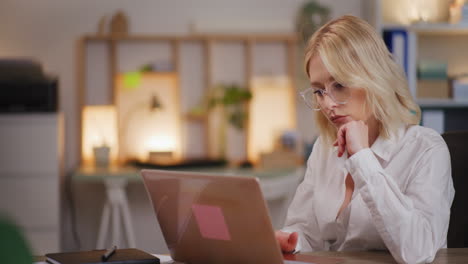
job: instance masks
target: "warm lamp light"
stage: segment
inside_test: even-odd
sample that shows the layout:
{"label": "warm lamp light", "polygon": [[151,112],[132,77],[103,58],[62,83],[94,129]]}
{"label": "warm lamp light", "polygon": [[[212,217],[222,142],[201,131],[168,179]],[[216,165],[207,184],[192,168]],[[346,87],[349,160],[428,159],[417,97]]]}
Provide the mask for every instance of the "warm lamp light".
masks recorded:
{"label": "warm lamp light", "polygon": [[446,0],[384,0],[382,4],[382,10],[385,23],[394,24],[401,24],[408,25],[413,23],[422,22],[427,23],[448,22],[449,8],[450,1]]}
{"label": "warm lamp light", "polygon": [[85,106],[82,113],[82,160],[89,165],[94,160],[93,148],[97,147],[106,146],[110,147],[110,161],[113,162],[116,160],[118,147],[117,132],[117,116],[115,107],[111,105],[96,105],[92,106]]}
{"label": "warm lamp light", "polygon": [[250,103],[249,134],[248,159],[254,162],[258,161],[260,153],[269,152],[273,151],[275,141],[278,136],[285,131],[295,130],[295,122],[294,95],[291,83],[288,77],[284,76],[270,76],[268,77],[256,77],[252,79],[251,85],[251,89],[253,96]]}
{"label": "warm lamp light", "polygon": [[147,152],[156,151],[173,151],[176,147],[176,141],[174,137],[175,136],[165,135],[161,135],[157,136],[152,136],[148,138],[148,141],[144,144],[147,148]]}

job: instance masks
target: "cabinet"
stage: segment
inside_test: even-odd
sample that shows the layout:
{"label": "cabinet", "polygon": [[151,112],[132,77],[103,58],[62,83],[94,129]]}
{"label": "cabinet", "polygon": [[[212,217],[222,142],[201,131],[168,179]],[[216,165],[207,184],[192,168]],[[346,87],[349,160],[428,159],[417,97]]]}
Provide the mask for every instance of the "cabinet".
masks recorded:
{"label": "cabinet", "polygon": [[0,114],[0,213],[12,219],[20,228],[29,242],[35,255],[42,255],[49,252],[56,252],[60,250],[61,200],[61,193],[63,178],[62,168],[63,142],[63,119],[61,114],[53,113],[49,114]]}

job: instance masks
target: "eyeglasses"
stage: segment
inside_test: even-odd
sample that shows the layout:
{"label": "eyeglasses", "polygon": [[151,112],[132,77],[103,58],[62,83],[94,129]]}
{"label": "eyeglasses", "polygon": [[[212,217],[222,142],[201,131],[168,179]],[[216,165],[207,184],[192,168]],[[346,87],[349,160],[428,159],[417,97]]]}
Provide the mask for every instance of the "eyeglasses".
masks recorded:
{"label": "eyeglasses", "polygon": [[325,99],[325,95],[328,95],[332,100],[334,102],[341,105],[346,104],[350,96],[350,88],[342,85],[336,82],[332,82],[326,89],[322,89],[315,87],[311,87],[305,90],[300,92],[300,94],[303,99],[308,107],[309,107],[315,111],[319,111],[323,108]]}

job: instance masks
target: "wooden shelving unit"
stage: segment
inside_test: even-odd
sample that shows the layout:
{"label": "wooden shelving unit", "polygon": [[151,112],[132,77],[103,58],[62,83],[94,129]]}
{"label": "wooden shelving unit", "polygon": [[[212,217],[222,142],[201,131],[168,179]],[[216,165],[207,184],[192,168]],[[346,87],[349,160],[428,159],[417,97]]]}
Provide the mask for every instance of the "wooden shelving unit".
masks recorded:
{"label": "wooden shelving unit", "polygon": [[[457,76],[468,71],[468,65],[466,62],[467,53],[465,47],[465,43],[468,37],[468,24],[462,22],[457,24],[453,24],[446,22],[420,22],[409,24],[412,21],[408,21],[404,24],[394,24],[399,22],[392,14],[397,14],[399,18],[407,18],[408,14],[402,13],[399,5],[393,5],[392,0],[375,0],[376,4],[374,10],[374,14],[377,19],[381,29],[401,29],[406,31],[408,36],[407,46],[408,52],[408,78],[410,89],[416,100],[422,110],[422,125],[430,127],[441,133],[450,130],[463,130],[467,128],[463,119],[466,114],[468,107],[468,103],[463,99],[456,100],[450,97],[451,92],[445,93],[445,90],[451,88],[448,84],[449,80],[419,80],[417,72],[418,63],[423,60],[446,62],[449,77]],[[447,98],[436,98],[443,96],[437,95],[433,95],[434,98],[418,98],[418,92],[428,87],[432,89],[439,87]],[[429,18],[430,21],[442,21],[438,18]],[[408,0],[408,4],[412,2]],[[430,82],[430,86],[426,85]]]}
{"label": "wooden shelving unit", "polygon": [[[212,64],[213,58],[213,45],[226,42],[231,43],[240,43],[244,45],[245,57],[245,83],[249,84],[253,76],[253,71],[252,66],[253,60],[252,55],[253,45],[263,43],[280,43],[285,46],[287,57],[287,66],[288,70],[287,74],[293,84],[291,93],[294,93],[295,65],[295,55],[297,38],[295,34],[289,34],[211,34],[207,35],[203,34],[189,35],[85,35],[78,40],[76,56],[77,94],[77,101],[78,113],[81,113],[83,108],[86,104],[85,100],[86,96],[86,66],[87,68],[86,56],[88,44],[93,43],[103,43],[107,45],[109,72],[108,80],[112,103],[116,104],[115,78],[118,69],[117,64],[118,58],[117,49],[117,45],[124,43],[169,43],[171,47],[171,62],[174,67],[174,74],[179,74],[181,61],[180,54],[180,45],[184,43],[191,43],[195,42],[203,45],[204,67],[204,84],[206,91],[214,85],[213,80]],[[204,138],[205,145],[203,146],[208,157],[208,152],[211,148],[210,143],[209,118],[203,117],[196,117],[185,114],[181,114],[181,118],[188,122],[200,122],[205,129]],[[78,135],[77,141],[81,147],[81,132]],[[246,150],[248,143],[249,135],[246,135]],[[81,131],[81,121],[78,128]],[[245,128],[246,134],[249,128]],[[177,92],[179,93],[180,89],[178,87]],[[294,121],[296,117],[291,117]],[[290,97],[294,99],[295,95]],[[295,110],[295,101],[293,104]]]}

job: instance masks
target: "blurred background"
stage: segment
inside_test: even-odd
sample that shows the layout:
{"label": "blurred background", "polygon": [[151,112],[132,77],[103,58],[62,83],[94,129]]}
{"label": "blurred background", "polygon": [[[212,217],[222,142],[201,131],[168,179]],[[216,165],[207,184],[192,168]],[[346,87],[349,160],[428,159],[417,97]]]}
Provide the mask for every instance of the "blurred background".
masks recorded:
{"label": "blurred background", "polygon": [[275,228],[281,228],[289,201],[302,178],[306,161],[318,133],[313,118],[313,111],[302,102],[298,92],[309,87],[303,68],[303,50],[309,36],[321,25],[346,13],[364,18],[375,27],[406,72],[411,91],[424,111],[422,124],[442,132],[468,128],[465,116],[468,105],[468,8],[463,1],[437,0],[416,1],[406,0],[248,0],[229,1],[221,0],[145,0],[57,1],[1,0],[0,5],[0,166],[0,215],[19,226],[36,256],[50,252],[103,248],[115,243],[122,247],[137,247],[156,254],[168,252],[138,172],[142,168],[190,170],[259,177]]}

